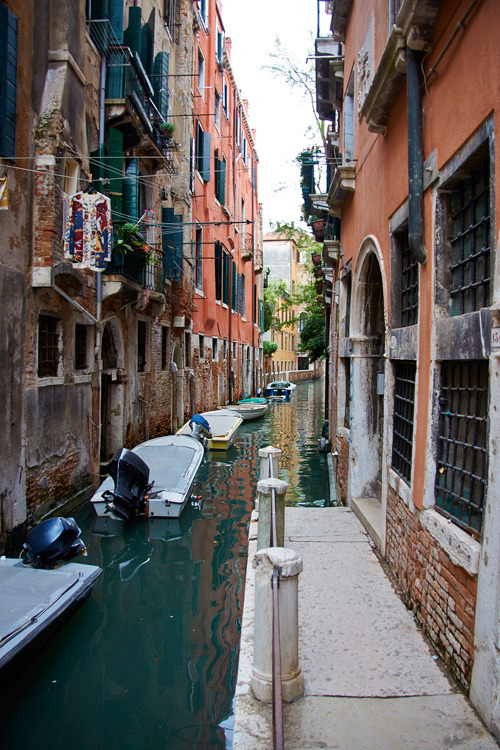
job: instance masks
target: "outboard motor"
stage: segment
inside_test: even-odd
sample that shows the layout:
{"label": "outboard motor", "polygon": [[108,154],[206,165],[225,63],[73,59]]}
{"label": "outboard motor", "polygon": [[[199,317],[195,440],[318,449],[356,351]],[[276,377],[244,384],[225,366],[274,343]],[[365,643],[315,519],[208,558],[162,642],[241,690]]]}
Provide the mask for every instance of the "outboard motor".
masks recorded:
{"label": "outboard motor", "polygon": [[103,493],[103,497],[108,503],[108,510],[112,511],[114,515],[124,520],[129,520],[144,511],[146,503],[145,496],[151,486],[149,482],[149,467],[135,452],[125,449],[117,451],[107,466],[105,471],[112,477],[115,486],[113,492],[107,490]]}
{"label": "outboard motor", "polygon": [[28,534],[21,553],[21,559],[23,563],[31,565],[36,568],[52,569],[58,561],[68,561],[78,554],[86,554],[86,549],[83,541],[79,538],[81,531],[73,518],[56,517],[48,519],[42,522],[32,530]]}
{"label": "outboard motor", "polygon": [[208,421],[202,416],[199,414],[194,414],[189,423],[190,428],[192,436],[199,440],[200,442],[205,443],[206,439],[212,438],[212,435]]}

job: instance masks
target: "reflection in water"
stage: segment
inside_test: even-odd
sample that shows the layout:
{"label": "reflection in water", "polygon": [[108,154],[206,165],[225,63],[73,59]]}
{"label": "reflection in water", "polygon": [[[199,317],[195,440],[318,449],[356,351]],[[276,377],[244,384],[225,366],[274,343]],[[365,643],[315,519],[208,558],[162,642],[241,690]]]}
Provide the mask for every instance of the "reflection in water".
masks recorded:
{"label": "reflection in water", "polygon": [[328,492],[326,462],[317,451],[323,419],[322,398],[323,382],[299,385],[290,403],[272,403],[265,419],[242,424],[236,446],[226,454],[214,454],[199,469],[195,490],[205,498],[201,508],[187,507],[180,519],[157,519],[126,525],[112,519],[97,519],[88,504],[75,515],[89,552],[88,562],[103,567],[103,573],[91,597],[49,643],[0,700],[4,714],[1,730],[2,748],[80,748],[133,750],[147,747],[179,750],[231,748],[232,706],[236,680],[247,552],[247,531],[258,479],[258,449],[271,444],[282,450],[280,476],[291,484],[287,499],[289,504],[324,505]]}

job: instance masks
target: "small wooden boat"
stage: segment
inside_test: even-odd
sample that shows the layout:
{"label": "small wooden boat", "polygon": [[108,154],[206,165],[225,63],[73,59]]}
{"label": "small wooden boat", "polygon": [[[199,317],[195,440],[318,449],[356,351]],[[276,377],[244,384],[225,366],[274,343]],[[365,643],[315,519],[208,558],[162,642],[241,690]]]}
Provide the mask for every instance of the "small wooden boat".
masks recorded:
{"label": "small wooden boat", "polygon": [[267,399],[263,397],[248,397],[250,398],[239,399],[238,404],[254,403],[257,404],[267,404]]}
{"label": "small wooden boat", "polygon": [[[225,408],[194,415],[191,420],[178,430],[177,435],[199,435],[199,439],[206,442],[206,447],[210,450],[228,450],[233,444],[235,440],[237,431],[243,420],[239,413]],[[196,420],[200,419],[209,426],[202,434],[197,432],[197,425]]]}
{"label": "small wooden boat", "polygon": [[0,681],[3,686],[14,676],[19,668],[77,608],[90,594],[102,572],[98,566],[66,561],[79,554],[85,554],[85,546],[79,538],[80,530],[73,519],[53,518],[39,524],[28,536],[19,558],[0,558]]}
{"label": "small wooden boat", "polygon": [[225,408],[240,414],[244,421],[257,419],[265,415],[268,409],[268,402],[263,398],[264,403],[252,403],[248,402],[244,403],[240,402],[236,404],[229,405]]}
{"label": "small wooden boat", "polygon": [[124,450],[117,452],[108,466],[109,475],[91,499],[95,511],[98,516],[110,515],[114,519],[129,520],[135,517],[154,517],[167,518],[180,516],[191,496],[196,475],[204,456],[204,450],[199,441],[188,435],[171,435],[152,439],[135,447],[132,451]]}

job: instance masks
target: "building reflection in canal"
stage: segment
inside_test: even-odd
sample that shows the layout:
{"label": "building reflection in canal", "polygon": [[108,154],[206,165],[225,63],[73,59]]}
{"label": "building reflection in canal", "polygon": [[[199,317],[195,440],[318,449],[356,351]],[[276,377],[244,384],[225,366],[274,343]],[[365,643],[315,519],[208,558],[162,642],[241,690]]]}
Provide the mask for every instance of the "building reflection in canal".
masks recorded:
{"label": "building reflection in canal", "polygon": [[248,525],[256,494],[259,448],[272,444],[283,450],[279,474],[293,485],[288,495],[288,503],[324,504],[327,481],[326,465],[317,450],[322,424],[322,382],[299,385],[290,404],[272,404],[264,421],[242,424],[236,446],[226,454],[213,455],[200,468],[195,489],[204,497],[202,508],[187,507],[180,519],[164,519],[127,525],[95,517],[88,505],[75,514],[89,551],[88,563],[100,565],[104,571],[89,601],[72,617],[1,699],[4,714],[1,730],[3,750],[23,747],[80,748],[134,750],[146,747],[163,747],[174,750],[231,748],[232,706],[236,682],[246,566]]}

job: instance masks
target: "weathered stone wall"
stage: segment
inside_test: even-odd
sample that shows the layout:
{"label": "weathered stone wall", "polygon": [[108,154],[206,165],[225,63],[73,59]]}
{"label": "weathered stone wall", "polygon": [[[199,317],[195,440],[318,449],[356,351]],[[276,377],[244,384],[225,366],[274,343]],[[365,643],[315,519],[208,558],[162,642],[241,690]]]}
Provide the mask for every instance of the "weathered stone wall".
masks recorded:
{"label": "weathered stone wall", "polygon": [[387,499],[387,520],[386,557],[401,586],[409,607],[415,614],[417,621],[423,628],[441,657],[465,689],[469,688],[473,662],[474,623],[477,589],[477,579],[452,562],[433,537],[420,525],[418,512],[411,512],[394,490],[389,487]]}

